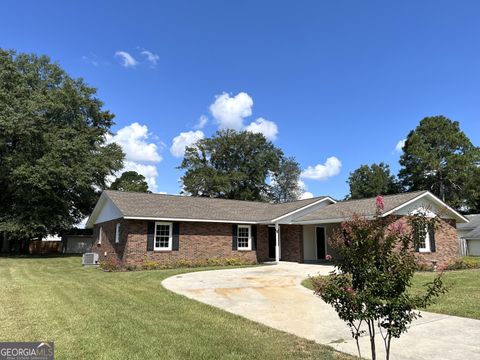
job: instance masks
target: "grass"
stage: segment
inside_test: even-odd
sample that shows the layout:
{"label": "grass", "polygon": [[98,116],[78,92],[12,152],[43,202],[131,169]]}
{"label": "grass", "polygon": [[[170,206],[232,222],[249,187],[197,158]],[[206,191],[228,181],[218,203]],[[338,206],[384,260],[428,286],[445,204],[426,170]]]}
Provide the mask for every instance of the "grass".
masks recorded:
{"label": "grass", "polygon": [[[444,273],[444,282],[449,290],[446,294],[441,295],[436,303],[423,310],[431,312],[471,318],[480,320],[480,269],[470,269],[466,270],[449,271]],[[412,283],[412,292],[422,292],[425,284],[432,281],[436,273],[428,272],[419,272],[415,274]],[[310,279],[305,279],[301,284],[312,290],[312,284]]]}
{"label": "grass", "polygon": [[354,359],[330,348],[256,323],[243,318],[169,292],[161,286],[161,281],[170,276],[193,270],[185,269],[110,273],[91,268],[81,268],[79,257],[61,257],[57,258],[0,258],[0,341],[55,341],[56,359],[315,359]]}

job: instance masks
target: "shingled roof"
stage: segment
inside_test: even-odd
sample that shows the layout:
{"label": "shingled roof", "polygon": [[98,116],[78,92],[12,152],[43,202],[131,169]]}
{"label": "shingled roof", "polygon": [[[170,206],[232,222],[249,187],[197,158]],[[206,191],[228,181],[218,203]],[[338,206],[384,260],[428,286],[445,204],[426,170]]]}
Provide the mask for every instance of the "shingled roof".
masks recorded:
{"label": "shingled roof", "polygon": [[[345,219],[355,214],[357,215],[366,217],[375,215],[376,207],[375,202],[375,198],[365,198],[367,199],[350,200],[339,202],[314,211],[302,217],[295,219],[295,222],[305,222],[321,220]],[[417,192],[402,193],[400,194],[383,196],[384,202],[384,213],[388,212],[427,192],[428,191],[415,191]]]}
{"label": "shingled roof", "polygon": [[280,204],[275,204],[260,202],[185,196],[128,192],[106,190],[104,193],[115,205],[126,218],[150,218],[187,219],[218,221],[266,222],[327,198],[324,196]]}
{"label": "shingled roof", "polygon": [[463,236],[461,236],[467,239],[480,239],[480,214],[473,214],[471,215],[466,215],[466,217],[469,221],[469,223],[462,224],[458,224],[457,227],[459,230],[463,230],[466,231],[471,230],[470,232]]}

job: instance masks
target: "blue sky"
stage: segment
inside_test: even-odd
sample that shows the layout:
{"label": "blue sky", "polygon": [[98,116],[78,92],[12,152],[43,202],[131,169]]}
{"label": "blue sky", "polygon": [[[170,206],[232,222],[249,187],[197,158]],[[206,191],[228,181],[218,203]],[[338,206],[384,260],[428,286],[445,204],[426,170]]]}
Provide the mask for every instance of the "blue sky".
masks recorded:
{"label": "blue sky", "polygon": [[[476,146],[480,144],[480,3],[476,1],[268,1],[84,1],[80,2],[15,0],[0,2],[0,47],[48,55],[75,77],[83,77],[87,83],[97,88],[99,96],[116,116],[114,132],[121,131],[111,140],[119,142],[127,149],[129,167],[145,172],[156,192],[178,193],[181,171],[174,169],[181,161],[181,145],[199,136],[210,136],[220,127],[246,128],[264,132],[289,156],[295,156],[305,171],[303,180],[310,193],[342,198],[348,193],[347,175],[361,164],[384,161],[397,171],[399,154],[394,148],[424,116],[441,114],[458,121]],[[202,116],[209,120],[202,128],[198,122]],[[176,146],[172,149],[172,141],[177,137]]]}

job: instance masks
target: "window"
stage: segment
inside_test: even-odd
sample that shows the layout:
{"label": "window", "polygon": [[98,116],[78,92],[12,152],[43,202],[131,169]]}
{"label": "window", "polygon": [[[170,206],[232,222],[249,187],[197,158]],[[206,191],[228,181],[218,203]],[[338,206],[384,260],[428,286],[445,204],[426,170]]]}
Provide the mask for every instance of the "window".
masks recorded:
{"label": "window", "polygon": [[117,243],[117,245],[120,241],[120,223],[118,223],[116,224],[115,235],[115,243]]}
{"label": "window", "polygon": [[155,227],[154,250],[172,250],[172,223],[155,222]]}
{"label": "window", "polygon": [[251,250],[251,229],[250,225],[240,225],[238,226],[237,237],[237,246],[238,250]]}
{"label": "window", "polygon": [[427,227],[425,230],[425,231],[420,238],[419,245],[419,252],[430,252],[430,235]]}

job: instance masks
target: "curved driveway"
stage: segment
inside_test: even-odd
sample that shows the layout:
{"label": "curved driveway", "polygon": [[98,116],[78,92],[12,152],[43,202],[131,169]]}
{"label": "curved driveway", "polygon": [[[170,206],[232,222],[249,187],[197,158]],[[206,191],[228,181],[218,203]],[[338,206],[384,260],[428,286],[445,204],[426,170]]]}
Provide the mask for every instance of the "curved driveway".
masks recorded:
{"label": "curved driveway", "polygon": [[[265,325],[331,346],[340,351],[356,355],[356,346],[345,323],[339,319],[334,310],[311,292],[300,284],[302,280],[310,275],[327,274],[334,268],[324,265],[313,265],[281,262],[280,264],[257,267],[196,272],[174,276],[163,281],[163,286],[174,292],[242,316]],[[421,319],[415,321],[408,333],[392,342],[393,359],[480,359],[480,321],[471,319],[423,312]],[[363,356],[369,355],[368,337],[362,337]],[[379,341],[376,348],[383,350],[383,344]]]}

